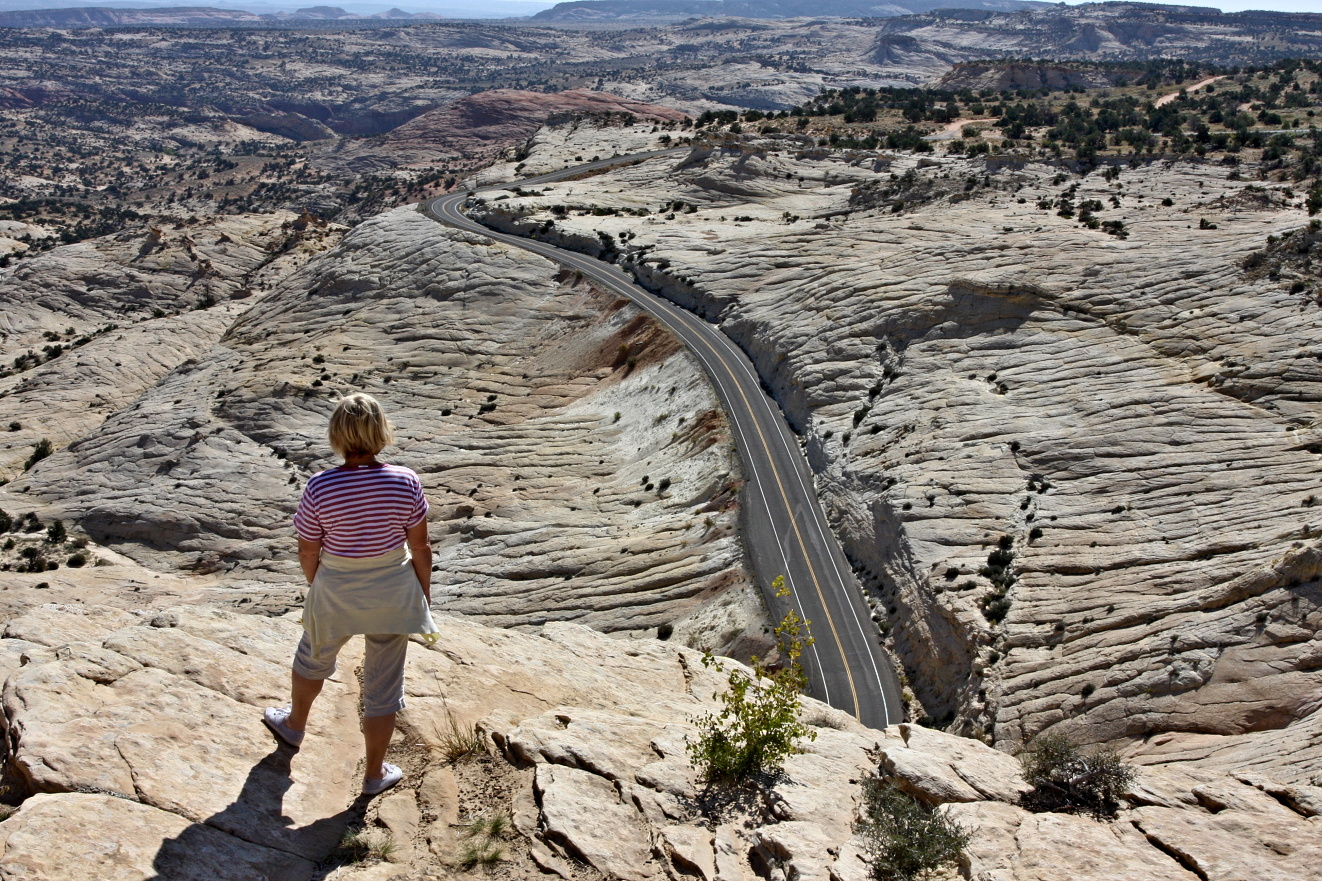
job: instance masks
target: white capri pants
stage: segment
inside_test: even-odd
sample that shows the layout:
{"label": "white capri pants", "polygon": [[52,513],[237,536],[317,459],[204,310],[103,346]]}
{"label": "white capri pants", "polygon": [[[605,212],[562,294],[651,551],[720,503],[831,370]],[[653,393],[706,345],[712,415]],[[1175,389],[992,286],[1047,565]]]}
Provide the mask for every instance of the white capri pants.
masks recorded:
{"label": "white capri pants", "polygon": [[[365,641],[363,696],[364,716],[370,718],[390,715],[404,708],[404,671],[409,635],[387,634],[366,634]],[[305,631],[298,646],[293,664],[293,671],[308,679],[323,680],[335,673],[337,654],[351,637],[347,636],[325,643],[318,654],[313,655],[311,641]]]}

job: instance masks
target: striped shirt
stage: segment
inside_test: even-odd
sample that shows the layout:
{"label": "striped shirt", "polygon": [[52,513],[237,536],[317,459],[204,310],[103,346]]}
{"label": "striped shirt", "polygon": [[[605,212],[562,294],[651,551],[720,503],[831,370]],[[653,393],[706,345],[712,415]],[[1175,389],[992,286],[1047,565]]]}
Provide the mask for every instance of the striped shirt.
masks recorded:
{"label": "striped shirt", "polygon": [[309,541],[320,541],[327,552],[340,556],[358,558],[379,556],[404,545],[406,529],[424,521],[429,509],[418,477],[412,469],[386,464],[350,467],[342,466],[318,473],[308,481],[294,516],[294,527],[299,537]]}

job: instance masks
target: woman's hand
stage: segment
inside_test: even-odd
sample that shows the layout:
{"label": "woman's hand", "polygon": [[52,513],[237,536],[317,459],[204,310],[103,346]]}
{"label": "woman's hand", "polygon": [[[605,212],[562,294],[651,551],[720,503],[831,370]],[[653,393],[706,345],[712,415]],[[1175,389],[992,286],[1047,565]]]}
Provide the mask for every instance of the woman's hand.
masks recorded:
{"label": "woman's hand", "polygon": [[319,566],[322,543],[318,541],[311,541],[298,537],[298,553],[300,565],[307,582],[310,586],[314,579]]}
{"label": "woman's hand", "polygon": [[430,580],[432,565],[432,553],[430,545],[427,522],[424,520],[414,526],[406,529],[406,541],[412,556],[412,565],[427,602],[430,606],[431,599],[430,592]]}

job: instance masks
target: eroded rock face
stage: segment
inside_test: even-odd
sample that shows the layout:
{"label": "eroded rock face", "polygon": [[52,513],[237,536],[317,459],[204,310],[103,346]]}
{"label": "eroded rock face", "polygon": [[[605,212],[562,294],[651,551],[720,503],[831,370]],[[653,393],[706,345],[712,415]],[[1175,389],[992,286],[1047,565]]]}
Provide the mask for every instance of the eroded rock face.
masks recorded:
{"label": "eroded rock face", "polygon": [[607,297],[530,254],[453,233],[411,209],[400,209],[359,226],[340,247],[296,273],[234,323],[219,344],[180,368],[94,431],[37,466],[10,488],[48,503],[51,514],[75,522],[94,539],[156,566],[238,570],[285,596],[283,611],[301,599],[290,520],[303,480],[334,462],[324,442],[325,422],[339,395],[364,389],[381,399],[399,428],[393,460],[420,472],[430,498],[436,554],[433,597],[438,607],[511,626],[575,619],[612,631],[647,631],[668,623],[685,643],[746,653],[761,642],[762,604],[744,572],[741,545],[735,533],[738,476],[727,429],[713,393],[674,339],[627,303]]}
{"label": "eroded rock face", "polygon": [[[753,879],[778,869],[787,877],[862,881],[869,876],[866,843],[856,832],[863,778],[881,768],[896,783],[946,810],[974,833],[964,861],[966,876],[987,881],[1163,879],[1319,878],[1317,815],[1280,801],[1281,784],[1182,768],[1143,768],[1131,808],[1109,823],[1066,814],[1031,814],[1008,802],[1022,789],[1009,757],[979,742],[911,725],[871,731],[819,702],[804,699],[816,740],[804,742],[763,798],[707,816],[683,745],[724,679],[692,650],[652,640],[619,640],[573,624],[548,624],[539,634],[497,629],[441,615],[437,647],[410,646],[400,736],[390,757],[406,768],[404,784],[373,802],[355,801],[360,743],[355,733],[359,648],[352,642],[316,707],[301,751],[277,746],[260,722],[261,705],[282,696],[298,627],[295,619],[242,615],[202,605],[136,611],[48,605],[12,619],[0,640],[0,661],[18,652],[25,662],[9,668],[4,708],[15,760],[37,791],[0,828],[0,877],[63,879],[379,879],[447,876],[475,838],[473,822],[505,813],[514,825],[494,838],[503,855],[495,871],[517,878],[548,871],[575,878],[585,870],[620,879]],[[331,851],[346,831],[366,826],[365,837],[390,843],[387,863],[349,864]],[[446,761],[437,747],[452,724],[475,724],[491,753]],[[971,784],[979,791],[968,799],[957,792]]]}
{"label": "eroded rock face", "polygon": [[[1051,726],[1094,740],[1149,739],[1163,753],[1204,754],[1305,782],[1318,766],[1320,555],[1311,509],[1318,495],[1319,310],[1306,296],[1241,269],[1242,258],[1307,217],[1283,192],[1264,196],[1213,166],[1154,164],[1124,169],[1114,183],[1097,174],[1057,181],[1058,167],[994,165],[955,157],[835,157],[784,137],[742,147],[706,145],[682,160],[654,162],[486,205],[489,221],[597,255],[618,253],[644,283],[715,321],[749,353],[802,437],[829,514],[877,608],[895,626],[889,637],[927,713],[1008,748]],[[1064,196],[1103,205],[1099,218],[1124,221],[1130,236],[1123,241],[1056,215],[1056,201]],[[651,217],[590,215],[597,207],[650,211]]]}
{"label": "eroded rock face", "polygon": [[199,304],[247,297],[265,288],[338,239],[342,228],[293,229],[297,215],[287,211],[268,214],[221,216],[201,222],[153,227],[134,227],[115,234],[59,247],[24,261],[0,276],[0,353],[7,361],[28,348],[40,349],[47,330],[67,338],[66,329],[72,327],[77,337],[109,324],[127,325],[150,316],[155,309],[167,314],[196,308]]}
{"label": "eroded rock face", "polygon": [[223,216],[203,222],[158,228],[139,228],[54,249],[0,275],[0,364],[14,372],[0,378],[0,477],[15,478],[42,439],[58,450],[124,408],[181,363],[201,356],[214,345],[227,327],[277,280],[338,240],[342,227],[296,226],[297,215],[282,211],[274,214]]}
{"label": "eroded rock face", "polygon": [[[426,113],[394,129],[383,137],[344,151],[353,161],[362,162],[377,158],[402,163],[431,163],[453,158],[491,157],[532,137],[550,117],[628,116],[647,120],[649,130],[655,122],[681,122],[687,117],[682,111],[629,99],[605,92],[577,89],[548,93],[496,89],[479,93]],[[592,145],[601,149],[602,140]]]}

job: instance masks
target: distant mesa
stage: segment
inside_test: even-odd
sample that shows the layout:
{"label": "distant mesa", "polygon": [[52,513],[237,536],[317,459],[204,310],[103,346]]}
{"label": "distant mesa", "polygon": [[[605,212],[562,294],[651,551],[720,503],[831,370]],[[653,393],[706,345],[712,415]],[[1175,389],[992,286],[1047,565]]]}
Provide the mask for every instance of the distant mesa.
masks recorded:
{"label": "distant mesa", "polygon": [[352,14],[340,7],[326,6],[314,6],[298,9],[293,13],[294,17],[309,18],[337,18],[348,17]]}
{"label": "distant mesa", "polygon": [[242,10],[216,9],[205,7],[178,7],[143,9],[95,7],[73,7],[67,8],[5,11],[0,13],[0,27],[13,28],[58,27],[106,27],[144,25],[186,26],[224,25],[238,23],[261,23],[262,15]]}

